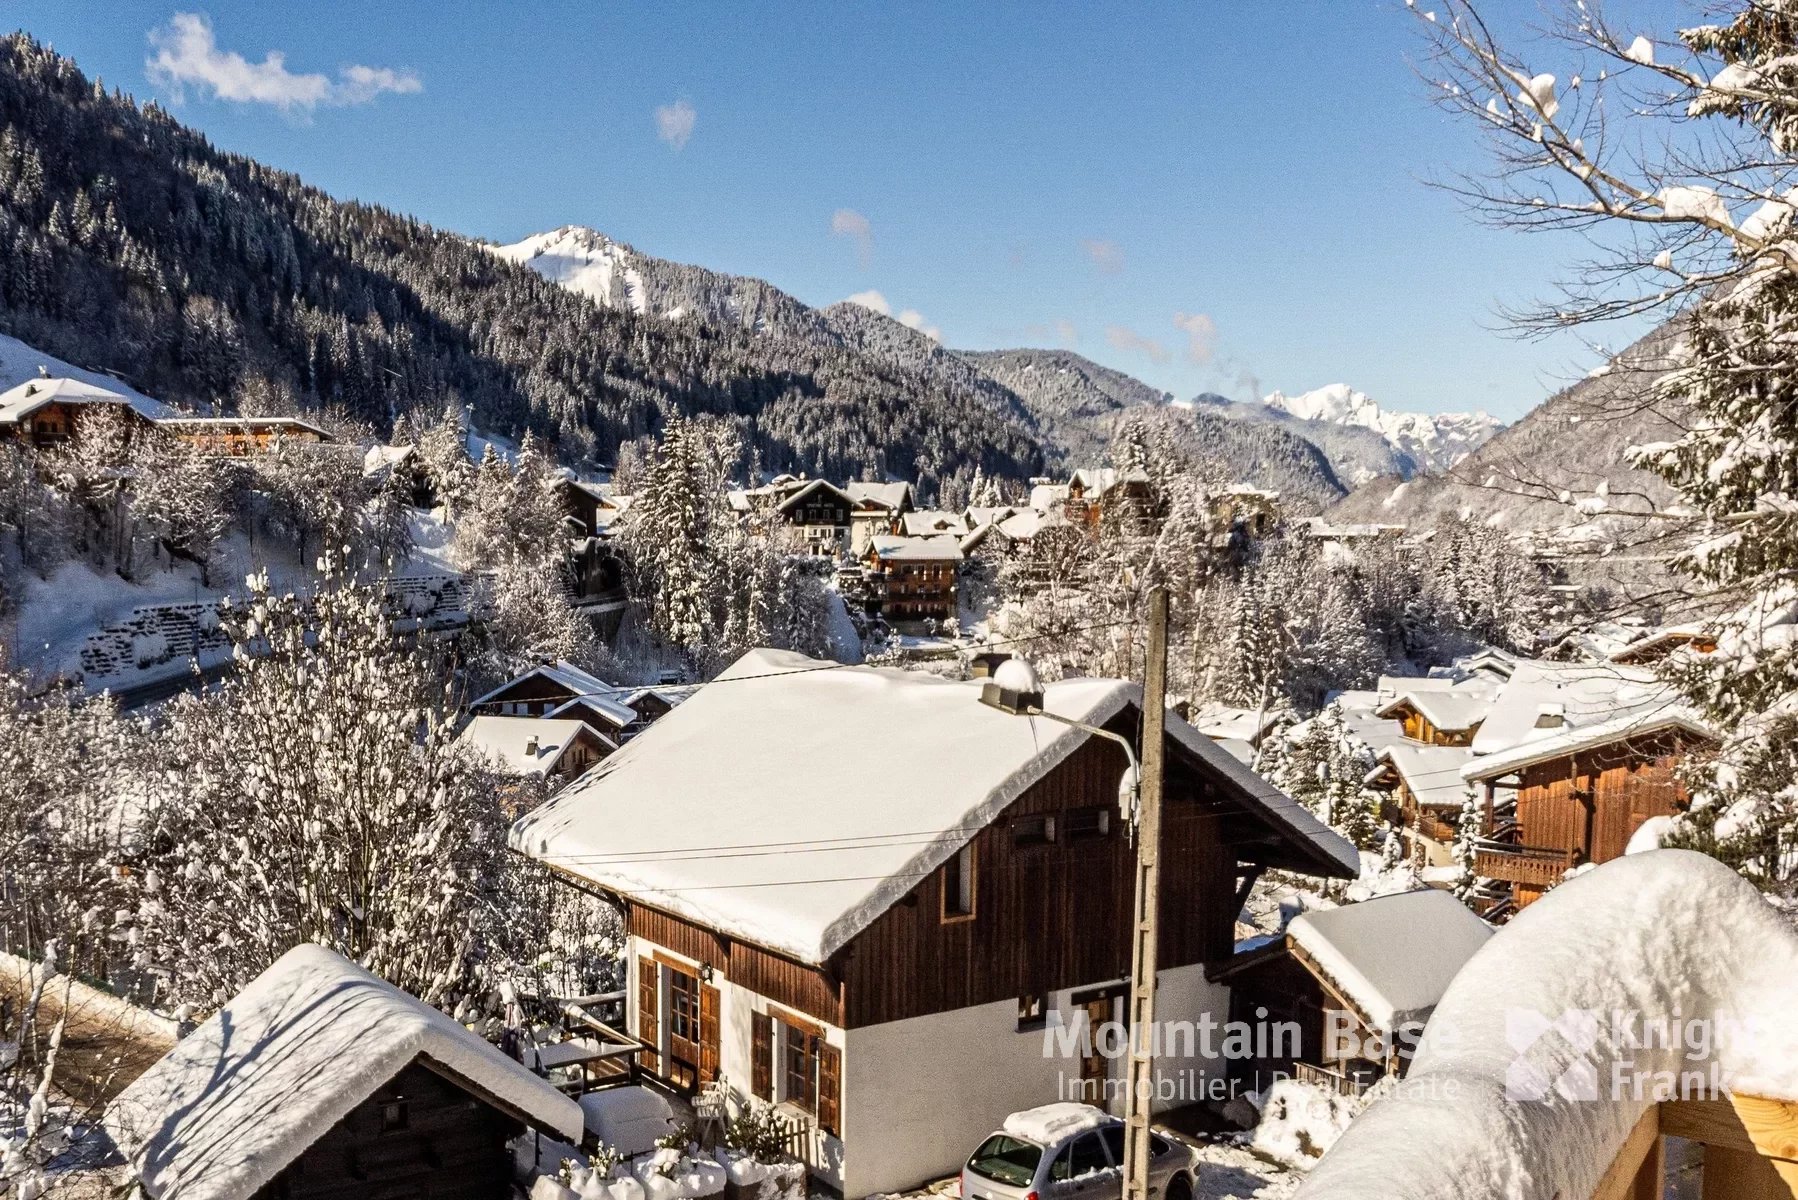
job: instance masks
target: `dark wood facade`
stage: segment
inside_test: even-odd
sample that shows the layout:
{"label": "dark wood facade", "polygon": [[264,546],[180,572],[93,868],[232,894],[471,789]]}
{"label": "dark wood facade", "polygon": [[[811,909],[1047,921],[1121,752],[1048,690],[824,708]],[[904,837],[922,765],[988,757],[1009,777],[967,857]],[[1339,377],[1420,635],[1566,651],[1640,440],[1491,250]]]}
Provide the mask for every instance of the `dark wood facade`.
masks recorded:
{"label": "dark wood facade", "polygon": [[1497,781],[1487,781],[1487,838],[1476,853],[1475,874],[1510,884],[1513,903],[1520,908],[1534,901],[1575,865],[1606,862],[1622,856],[1632,836],[1648,818],[1684,811],[1689,799],[1676,769],[1700,740],[1685,732],[1669,731],[1601,746],[1519,769],[1509,815],[1499,812]]}
{"label": "dark wood facade", "polygon": [[110,403],[96,400],[74,401],[56,400],[35,409],[15,423],[0,423],[0,440],[18,440],[40,449],[62,444],[74,437],[78,421],[100,409],[116,410],[124,422],[129,436],[137,436],[152,427],[152,422],[128,402]]}
{"label": "dark wood facade", "polygon": [[421,1058],[376,1090],[255,1194],[260,1200],[505,1200],[512,1195],[512,1160],[505,1143],[526,1128],[524,1122],[437,1065]]}
{"label": "dark wood facade", "polygon": [[[944,900],[952,865],[935,870],[823,965],[804,964],[621,896],[629,933],[698,963],[786,1008],[838,1027],[854,1028],[1127,978],[1136,853],[1123,830],[1117,805],[1118,784],[1127,764],[1120,747],[1091,738],[1011,803],[972,840],[972,916],[954,915]],[[1214,771],[1170,738],[1163,822],[1160,965],[1163,969],[1225,961],[1231,954],[1239,881],[1249,863],[1317,872],[1320,866],[1248,807]],[[1137,712],[1132,708],[1109,723],[1118,732],[1136,734]],[[1054,820],[1054,834],[1048,837],[1044,819]]]}
{"label": "dark wood facade", "polygon": [[527,675],[491,693],[479,703],[470,706],[470,713],[477,715],[543,716],[575,697],[579,693],[567,685],[540,673]]}

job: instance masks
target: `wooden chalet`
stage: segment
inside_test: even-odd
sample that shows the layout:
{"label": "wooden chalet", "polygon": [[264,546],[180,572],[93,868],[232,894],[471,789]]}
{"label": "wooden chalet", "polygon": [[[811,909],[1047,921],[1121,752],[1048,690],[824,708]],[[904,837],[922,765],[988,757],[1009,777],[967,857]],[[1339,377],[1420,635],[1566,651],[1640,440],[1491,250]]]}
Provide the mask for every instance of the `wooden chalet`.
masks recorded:
{"label": "wooden chalet", "polygon": [[877,536],[872,539],[864,564],[864,574],[869,586],[869,603],[875,611],[890,622],[951,621],[957,620],[957,575],[964,558],[958,538],[947,533],[929,537]]}
{"label": "wooden chalet", "polygon": [[552,789],[576,777],[617,749],[619,742],[579,717],[476,715],[459,736],[458,741],[490,764],[495,771],[506,776],[541,778]]}
{"label": "wooden chalet", "polygon": [[1662,703],[1609,720],[1526,741],[1504,751],[1474,758],[1461,770],[1462,778],[1482,791],[1484,837],[1477,843],[1473,873],[1498,885],[1492,915],[1502,916],[1536,901],[1574,867],[1621,858],[1637,830],[1649,819],[1683,812],[1689,799],[1676,771],[1688,753],[1717,741],[1717,734],[1689,711]]}
{"label": "wooden chalet", "polygon": [[1066,488],[1063,501],[1063,512],[1070,522],[1091,527],[1099,525],[1107,511],[1125,502],[1147,503],[1151,498],[1151,484],[1146,474],[1139,471],[1121,472],[1115,468],[1085,468],[1074,471]]}
{"label": "wooden chalet", "polygon": [[915,499],[912,485],[904,482],[879,483],[868,481],[853,481],[842,488],[851,501],[851,552],[858,557],[866,554],[870,541],[874,536],[891,534],[896,520],[915,506]]}
{"label": "wooden chalet", "polygon": [[336,442],[335,436],[318,425],[293,417],[178,417],[157,419],[157,427],[205,453],[229,457],[247,457],[267,452],[278,443],[319,444]]}
{"label": "wooden chalet", "polygon": [[0,394],[0,440],[20,441],[40,449],[60,444],[72,438],[82,414],[101,409],[115,411],[125,419],[128,431],[133,434],[149,428],[153,421],[133,401],[120,393],[74,379],[45,377],[27,381]]}
{"label": "wooden chalet", "polygon": [[105,1111],[104,1125],[139,1176],[147,1200],[360,1200],[367,1197],[440,1197],[446,1200],[508,1200],[515,1195],[510,1140],[530,1128],[575,1144],[583,1137],[583,1114],[574,1101],[446,1016],[321,946],[303,945],[289,952],[123,1091]]}
{"label": "wooden chalet", "polygon": [[1406,737],[1422,744],[1441,747],[1469,747],[1491,705],[1495,689],[1489,684],[1476,682],[1447,688],[1433,689],[1418,687],[1404,691],[1375,711],[1375,717],[1399,721]]}
{"label": "wooden chalet", "polygon": [[774,516],[793,528],[808,553],[832,557],[849,552],[854,503],[849,495],[826,480],[816,479],[802,485],[775,505]]}
{"label": "wooden chalet", "polygon": [[1697,626],[1675,626],[1657,629],[1612,653],[1609,660],[1616,664],[1641,666],[1660,663],[1676,651],[1684,649],[1697,654],[1707,654],[1715,651],[1717,644],[1715,634]]}
{"label": "wooden chalet", "polygon": [[629,497],[615,495],[610,485],[564,476],[558,487],[572,535],[581,538],[603,538],[609,536],[615,523],[629,507]]}
{"label": "wooden chalet", "polygon": [[620,689],[567,662],[559,661],[551,663],[541,663],[473,700],[468,706],[469,713],[479,715],[543,716],[577,698],[595,697],[615,700]]}
{"label": "wooden chalet", "polygon": [[1454,863],[1454,847],[1468,790],[1460,772],[1474,758],[1471,750],[1464,747],[1399,743],[1385,747],[1377,756],[1376,764],[1363,781],[1366,785],[1386,794],[1381,815],[1398,830],[1406,846],[1408,860],[1418,867],[1447,866]]}
{"label": "wooden chalet", "polygon": [[1265,1089],[1274,1079],[1289,1075],[1346,1095],[1360,1094],[1383,1076],[1403,1074],[1424,1024],[1457,972],[1488,940],[1494,930],[1446,891],[1423,889],[1305,913],[1293,919],[1285,933],[1211,968],[1210,979],[1231,984],[1231,1020],[1252,1022],[1257,1009],[1267,1009],[1271,1021],[1292,1022],[1300,1032],[1295,1044],[1268,1043],[1274,1054],[1232,1061],[1232,1077],[1246,1089]]}
{"label": "wooden chalet", "polygon": [[[735,1106],[759,1097],[799,1127],[799,1146],[813,1173],[850,1198],[900,1190],[956,1170],[976,1138],[1011,1112],[1056,1099],[1117,1100],[1122,1059],[1045,1053],[1045,1030],[1121,1019],[1128,974],[1135,851],[1118,817],[1124,758],[1115,744],[1051,721],[1007,715],[980,703],[980,685],[889,669],[834,667],[784,651],[753,651],[597,769],[513,826],[512,844],[578,886],[614,900],[624,910],[630,943],[629,1030],[649,1048],[638,1066],[677,1090],[727,1080]],[[1354,848],[1174,715],[1169,716],[1161,883],[1160,1020],[1224,1019],[1230,991],[1205,973],[1231,956],[1234,921],[1250,883],[1263,868],[1348,879],[1359,869]],[[1049,686],[1048,710],[1132,736],[1139,730],[1139,689],[1122,681],[1075,680]],[[1167,1075],[1222,1077],[1221,1060],[1167,1058]]]}

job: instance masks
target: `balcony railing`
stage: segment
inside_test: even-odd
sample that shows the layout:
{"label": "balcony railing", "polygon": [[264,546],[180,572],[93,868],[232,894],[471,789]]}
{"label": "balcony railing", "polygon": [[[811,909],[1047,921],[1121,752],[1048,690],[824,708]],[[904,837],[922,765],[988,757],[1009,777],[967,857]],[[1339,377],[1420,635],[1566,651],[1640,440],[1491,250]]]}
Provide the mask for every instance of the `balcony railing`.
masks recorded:
{"label": "balcony railing", "polygon": [[1474,873],[1479,876],[1537,887],[1547,887],[1559,882],[1566,872],[1575,865],[1575,852],[1569,849],[1506,844],[1482,841],[1475,848]]}

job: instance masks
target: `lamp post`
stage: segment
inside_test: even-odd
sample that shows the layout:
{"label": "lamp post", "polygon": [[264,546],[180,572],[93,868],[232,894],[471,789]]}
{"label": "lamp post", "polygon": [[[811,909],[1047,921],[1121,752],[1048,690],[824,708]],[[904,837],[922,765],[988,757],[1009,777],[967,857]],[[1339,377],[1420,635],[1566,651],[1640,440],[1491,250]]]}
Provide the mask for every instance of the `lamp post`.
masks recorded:
{"label": "lamp post", "polygon": [[1159,863],[1165,722],[1166,650],[1168,604],[1166,590],[1157,586],[1149,594],[1149,626],[1142,709],[1142,754],[1140,762],[1130,740],[1117,733],[1046,711],[1039,677],[1029,662],[1017,657],[1000,664],[982,690],[981,702],[1010,714],[1043,717],[1112,741],[1124,747],[1131,773],[1120,793],[1129,797],[1125,815],[1135,839],[1137,855],[1131,929],[1132,967],[1128,1019],[1129,1045],[1125,1118],[1124,1200],[1148,1200],[1149,1131],[1154,1084],[1153,1036],[1158,944]]}

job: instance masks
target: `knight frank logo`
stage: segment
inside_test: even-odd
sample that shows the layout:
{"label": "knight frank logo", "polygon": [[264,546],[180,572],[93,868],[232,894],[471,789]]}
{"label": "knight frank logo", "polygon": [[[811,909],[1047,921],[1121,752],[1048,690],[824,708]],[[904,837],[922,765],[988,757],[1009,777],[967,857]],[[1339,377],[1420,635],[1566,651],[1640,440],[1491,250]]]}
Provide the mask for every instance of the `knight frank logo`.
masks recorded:
{"label": "knight frank logo", "polygon": [[1552,1018],[1532,1008],[1510,1008],[1506,1014],[1506,1040],[1514,1056],[1506,1070],[1505,1087],[1507,1100],[1547,1102],[1552,1094],[1574,1101],[1590,1101],[1599,1099],[1598,1066],[1591,1056],[1600,1036],[1600,1015],[1592,1009],[1569,1009]]}

